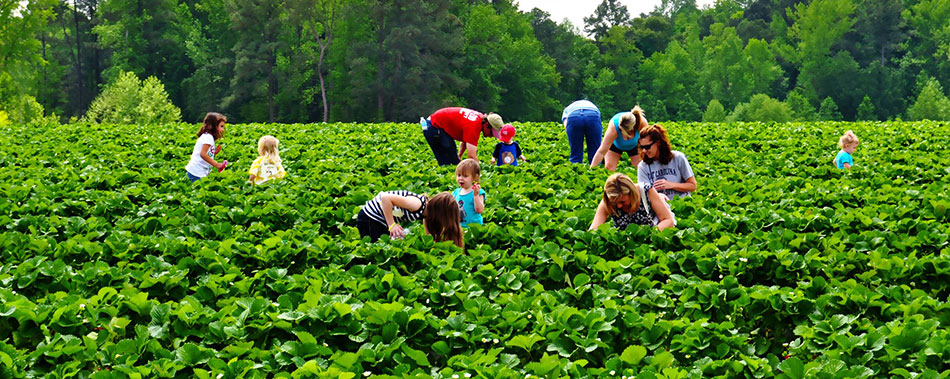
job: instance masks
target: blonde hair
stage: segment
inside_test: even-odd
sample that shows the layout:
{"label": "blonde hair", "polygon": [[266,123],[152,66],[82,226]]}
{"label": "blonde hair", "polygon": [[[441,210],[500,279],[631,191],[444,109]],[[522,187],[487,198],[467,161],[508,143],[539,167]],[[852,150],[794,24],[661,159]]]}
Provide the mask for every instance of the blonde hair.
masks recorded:
{"label": "blonde hair", "polygon": [[853,146],[857,146],[859,142],[858,137],[854,134],[852,130],[847,130],[839,139],[838,146],[843,149],[847,147]]}
{"label": "blonde hair", "polygon": [[636,105],[629,113],[625,113],[620,117],[619,124],[620,128],[628,134],[634,134],[642,129],[642,125],[646,125],[645,113],[639,105]]}
{"label": "blonde hair", "polygon": [[281,161],[278,148],[279,144],[279,140],[273,136],[269,135],[265,135],[259,139],[258,146],[258,150],[259,156],[264,157],[264,159],[279,164]]}
{"label": "blonde hair", "polygon": [[476,182],[480,180],[480,165],[478,161],[474,159],[468,158],[458,163],[456,170],[456,175],[472,176],[474,181]]}
{"label": "blonde hair", "polygon": [[615,201],[622,195],[629,195],[631,198],[631,205],[636,205],[640,203],[641,197],[639,189],[632,179],[624,174],[619,173],[615,173],[606,180],[604,187],[603,198],[608,216],[613,216],[616,212],[616,208]]}

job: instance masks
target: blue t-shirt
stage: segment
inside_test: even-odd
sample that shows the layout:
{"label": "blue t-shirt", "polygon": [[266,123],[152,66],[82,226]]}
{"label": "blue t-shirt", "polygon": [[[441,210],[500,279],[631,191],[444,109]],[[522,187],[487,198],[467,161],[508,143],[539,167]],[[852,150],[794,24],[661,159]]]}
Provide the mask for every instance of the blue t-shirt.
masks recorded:
{"label": "blue t-shirt", "polygon": [[[460,195],[462,188],[457,188],[452,193],[452,195],[455,199],[458,202],[461,214],[461,226],[466,227],[471,223],[483,224],[483,216],[475,211],[474,200],[474,191],[467,193],[469,194]],[[483,198],[487,200],[484,189],[480,189],[479,193]]]}
{"label": "blue t-shirt", "polygon": [[613,145],[619,149],[624,151],[635,150],[637,147],[639,136],[639,132],[638,130],[631,139],[624,139],[622,131],[620,127],[620,118],[625,114],[630,112],[621,112],[614,115],[610,120],[608,125],[616,127],[618,137],[614,140]]}
{"label": "blue t-shirt", "polygon": [[837,155],[835,159],[836,166],[840,169],[845,169],[844,164],[847,163],[852,166],[854,165],[853,158],[850,154],[842,150]]}

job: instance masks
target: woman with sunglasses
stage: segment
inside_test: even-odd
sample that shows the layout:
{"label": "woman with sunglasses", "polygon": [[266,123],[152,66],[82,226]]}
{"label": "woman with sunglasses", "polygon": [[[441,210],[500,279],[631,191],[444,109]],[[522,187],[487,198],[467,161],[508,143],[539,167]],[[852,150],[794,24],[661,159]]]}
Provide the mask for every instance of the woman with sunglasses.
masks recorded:
{"label": "woman with sunglasses", "polygon": [[600,146],[592,159],[590,167],[592,169],[600,165],[603,160],[608,171],[616,171],[618,164],[624,153],[628,155],[634,168],[638,165],[641,159],[637,152],[637,145],[640,134],[640,130],[648,125],[647,121],[644,116],[644,112],[639,106],[635,106],[630,112],[621,112],[614,115],[608,123],[608,126]]}
{"label": "woman with sunglasses", "polygon": [[648,183],[634,183],[630,177],[620,173],[614,173],[605,182],[603,195],[589,229],[594,230],[610,219],[615,227],[621,230],[626,229],[631,224],[655,226],[659,230],[675,226],[672,215],[660,196]]}
{"label": "woman with sunglasses", "polygon": [[641,130],[638,148],[642,159],[638,166],[638,182],[650,184],[667,202],[676,197],[688,196],[697,189],[697,183],[690,165],[685,155],[679,151],[672,150],[666,129],[658,124],[652,124]]}

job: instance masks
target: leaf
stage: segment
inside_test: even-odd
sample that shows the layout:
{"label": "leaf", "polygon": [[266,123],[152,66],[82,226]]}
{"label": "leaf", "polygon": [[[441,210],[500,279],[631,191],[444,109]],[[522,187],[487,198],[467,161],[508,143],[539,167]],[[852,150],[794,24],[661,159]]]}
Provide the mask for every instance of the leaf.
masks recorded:
{"label": "leaf", "polygon": [[518,347],[530,352],[534,344],[538,342],[543,340],[544,338],[534,334],[532,334],[527,336],[523,335],[513,336],[510,340],[506,342],[506,346],[513,347]]}
{"label": "leaf", "polygon": [[424,367],[429,367],[430,364],[427,358],[426,354],[419,350],[412,349],[405,344],[401,345],[401,350],[418,365]]}
{"label": "leaf", "polygon": [[573,283],[575,288],[580,287],[590,282],[590,276],[586,274],[583,273],[576,275],[573,280]]}
{"label": "leaf", "polygon": [[645,347],[637,345],[629,346],[622,352],[620,357],[623,362],[633,365],[637,365],[647,354],[647,350]]}
{"label": "leaf", "polygon": [[432,344],[432,347],[433,351],[442,355],[448,355],[451,351],[451,350],[448,345],[445,341],[436,341],[436,342]]}
{"label": "leaf", "polygon": [[176,351],[176,356],[180,362],[188,366],[192,366],[205,363],[211,358],[211,354],[194,343],[186,343]]}
{"label": "leaf", "polygon": [[800,359],[796,357],[792,357],[783,361],[778,367],[784,374],[793,379],[799,379],[804,378],[805,369],[804,365]]}

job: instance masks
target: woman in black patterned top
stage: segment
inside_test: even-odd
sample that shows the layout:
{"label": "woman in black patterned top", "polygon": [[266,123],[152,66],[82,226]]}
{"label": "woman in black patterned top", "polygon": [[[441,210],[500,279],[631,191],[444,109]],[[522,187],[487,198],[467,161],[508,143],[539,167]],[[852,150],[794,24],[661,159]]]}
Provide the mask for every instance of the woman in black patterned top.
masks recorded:
{"label": "woman in black patterned top", "polygon": [[399,223],[422,219],[425,232],[433,236],[436,242],[448,240],[464,248],[464,242],[460,225],[460,213],[458,205],[450,193],[446,192],[441,193],[431,198],[404,190],[380,192],[377,196],[366,202],[357,216],[357,227],[362,237],[369,236],[374,243],[381,236],[387,234],[394,239],[403,238],[408,232]]}
{"label": "woman in black patterned top", "polygon": [[[656,226],[659,231],[674,226],[672,215],[657,192],[651,185],[634,183],[627,175],[616,173],[609,177],[605,183],[603,197],[599,204],[594,218],[589,229],[593,230],[606,222],[608,218],[612,220],[614,227],[623,230],[631,224]],[[658,222],[654,224],[654,216],[658,217]]]}

